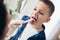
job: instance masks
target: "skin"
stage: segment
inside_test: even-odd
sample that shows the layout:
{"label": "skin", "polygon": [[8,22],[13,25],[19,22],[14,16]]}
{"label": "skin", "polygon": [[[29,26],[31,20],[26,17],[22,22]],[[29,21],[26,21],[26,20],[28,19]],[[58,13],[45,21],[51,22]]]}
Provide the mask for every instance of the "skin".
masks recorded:
{"label": "skin", "polygon": [[36,5],[32,12],[31,17],[30,24],[32,24],[34,28],[36,28],[38,30],[42,28],[42,24],[46,22],[49,22],[50,19],[49,14],[49,10],[48,6],[41,1],[39,1]]}

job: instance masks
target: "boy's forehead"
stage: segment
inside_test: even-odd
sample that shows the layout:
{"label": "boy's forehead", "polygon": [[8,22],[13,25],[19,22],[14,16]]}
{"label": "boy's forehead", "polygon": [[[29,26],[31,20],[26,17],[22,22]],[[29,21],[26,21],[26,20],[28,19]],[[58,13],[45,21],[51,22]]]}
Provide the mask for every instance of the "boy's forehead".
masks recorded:
{"label": "boy's forehead", "polygon": [[41,7],[39,6],[43,6],[46,7],[44,6],[49,7],[42,1],[38,1],[36,5],[36,6]]}
{"label": "boy's forehead", "polygon": [[36,6],[34,7],[42,10],[45,10],[47,7],[47,5],[40,1],[36,3],[38,4],[34,5]]}

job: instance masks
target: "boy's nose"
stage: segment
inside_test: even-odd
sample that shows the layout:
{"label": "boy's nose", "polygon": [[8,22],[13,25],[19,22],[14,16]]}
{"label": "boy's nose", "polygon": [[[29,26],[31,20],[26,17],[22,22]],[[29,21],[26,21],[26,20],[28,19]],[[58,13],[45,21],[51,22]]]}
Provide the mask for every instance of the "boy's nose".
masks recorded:
{"label": "boy's nose", "polygon": [[35,10],[32,14],[32,16],[37,18],[38,16],[38,12],[36,11]]}
{"label": "boy's nose", "polygon": [[36,16],[38,16],[38,11],[34,11],[34,13],[32,13]]}

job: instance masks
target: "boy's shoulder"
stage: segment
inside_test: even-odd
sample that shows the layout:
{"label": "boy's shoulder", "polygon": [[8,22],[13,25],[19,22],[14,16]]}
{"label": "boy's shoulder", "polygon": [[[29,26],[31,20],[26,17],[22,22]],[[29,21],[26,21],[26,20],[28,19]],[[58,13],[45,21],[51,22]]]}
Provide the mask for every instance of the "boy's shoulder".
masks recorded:
{"label": "boy's shoulder", "polygon": [[30,40],[46,40],[46,38],[44,30],[43,30],[37,34],[34,35],[27,39]]}

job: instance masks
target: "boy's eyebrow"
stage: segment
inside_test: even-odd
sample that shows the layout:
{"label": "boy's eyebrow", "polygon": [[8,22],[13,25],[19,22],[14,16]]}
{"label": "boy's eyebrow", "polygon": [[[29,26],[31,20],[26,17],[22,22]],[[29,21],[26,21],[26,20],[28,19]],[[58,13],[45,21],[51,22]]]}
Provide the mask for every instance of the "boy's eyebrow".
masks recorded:
{"label": "boy's eyebrow", "polygon": [[33,8],[38,8],[36,6]]}

